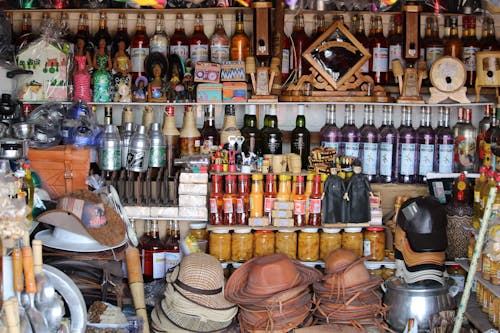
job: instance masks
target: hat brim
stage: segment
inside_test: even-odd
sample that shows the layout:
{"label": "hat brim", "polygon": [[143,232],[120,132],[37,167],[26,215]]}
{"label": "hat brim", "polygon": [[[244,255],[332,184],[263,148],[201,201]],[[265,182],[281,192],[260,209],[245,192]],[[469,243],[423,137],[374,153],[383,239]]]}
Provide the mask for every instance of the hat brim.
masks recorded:
{"label": "hat brim", "polygon": [[[43,245],[52,248],[65,251],[78,252],[100,252],[110,250],[114,248],[118,247],[124,244],[125,240],[120,244],[114,247],[111,247],[103,245],[94,240],[94,243],[79,243],[67,238],[63,239],[54,236],[52,230],[42,230],[35,235],[35,239],[42,241]],[[92,238],[89,239],[93,240]]]}
{"label": "hat brim", "polygon": [[299,293],[313,283],[321,279],[321,274],[317,269],[306,266],[297,261],[293,260],[292,261],[297,271],[297,278],[294,284],[285,290],[269,295],[257,295],[252,292],[251,287],[247,285],[249,272],[252,267],[253,263],[258,257],[246,262],[232,274],[226,285],[225,292],[226,299],[234,303],[244,305],[258,305],[257,302],[275,301]]}

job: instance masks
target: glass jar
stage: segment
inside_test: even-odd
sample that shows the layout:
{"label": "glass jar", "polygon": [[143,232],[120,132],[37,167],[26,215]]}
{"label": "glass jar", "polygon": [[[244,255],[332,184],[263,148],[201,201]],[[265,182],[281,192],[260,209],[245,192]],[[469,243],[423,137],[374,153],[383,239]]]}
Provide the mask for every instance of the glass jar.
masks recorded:
{"label": "glass jar", "polygon": [[473,253],[475,248],[476,242],[474,235],[474,233],[471,233],[470,240],[469,238],[468,245],[468,259],[471,260],[472,260]]}
{"label": "glass jar", "polygon": [[363,249],[363,255],[369,258],[368,260],[376,261],[380,261],[384,260],[385,252],[385,228],[381,227],[367,227],[364,232]]}
{"label": "glass jar", "polygon": [[385,265],[382,269],[382,278],[384,281],[390,278],[395,275],[396,271],[396,270],[395,266]]}
{"label": "glass jar", "polygon": [[209,253],[220,261],[222,262],[231,260],[231,236],[228,229],[221,229],[217,230],[214,230],[210,232],[209,239]]}
{"label": "glass jar", "polygon": [[490,292],[491,291],[487,288],[484,288],[483,286],[482,306],[482,310],[484,313],[488,313],[489,311]]}
{"label": "glass jar", "polygon": [[256,230],[254,237],[254,257],[262,256],[272,254],[274,253],[275,243],[275,236],[273,230]]}
{"label": "glass jar", "polygon": [[285,254],[292,259],[297,259],[297,233],[292,229],[280,229],[276,234],[275,253],[280,253]]}
{"label": "glass jar", "polygon": [[374,276],[376,276],[382,278],[383,274],[383,269],[381,264],[375,263],[365,262],[366,267],[370,274]]}
{"label": "glass jar", "polygon": [[489,281],[490,281],[491,275],[491,261],[489,256],[487,253],[483,253],[481,257],[482,257],[482,266],[481,275],[484,280]]}
{"label": "glass jar", "polygon": [[340,234],[341,229],[331,228],[323,228],[320,237],[320,259],[325,260],[328,255],[333,251],[341,247],[342,237],[341,232]]}
{"label": "glass jar", "polygon": [[232,236],[231,247],[231,257],[233,262],[244,262],[251,259],[253,255],[253,235],[250,228],[245,228],[241,229],[237,229],[233,232]]}
{"label": "glass jar", "polygon": [[361,257],[363,254],[363,237],[362,228],[345,228],[342,237],[342,241],[341,245],[342,248],[351,250]]}
{"label": "glass jar", "polygon": [[490,265],[490,282],[495,285],[500,285],[500,261],[492,259],[491,258]]}
{"label": "glass jar", "polygon": [[191,223],[189,226],[189,231],[190,235],[191,235],[198,240],[208,240],[208,232],[206,228],[208,224],[204,223]]}
{"label": "glass jar", "polygon": [[305,228],[299,232],[298,241],[298,259],[302,261],[315,261],[319,260],[319,241],[320,237],[317,228]]}

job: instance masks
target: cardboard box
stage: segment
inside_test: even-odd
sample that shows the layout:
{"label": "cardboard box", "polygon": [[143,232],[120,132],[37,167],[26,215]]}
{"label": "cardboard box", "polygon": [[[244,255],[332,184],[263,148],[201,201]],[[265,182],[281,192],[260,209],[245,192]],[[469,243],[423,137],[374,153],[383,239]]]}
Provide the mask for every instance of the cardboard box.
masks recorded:
{"label": "cardboard box", "polygon": [[179,217],[190,218],[204,219],[208,219],[208,211],[207,207],[179,207]]}
{"label": "cardboard box", "polygon": [[224,82],[223,85],[223,92],[222,90],[223,101],[238,102],[246,102],[247,100],[247,86],[246,82]]}
{"label": "cardboard box", "polygon": [[249,226],[251,226],[256,227],[254,226],[260,227],[269,226],[269,219],[266,217],[260,217],[258,218],[253,217],[249,218]]}
{"label": "cardboard box", "polygon": [[220,78],[221,82],[228,81],[245,81],[246,84],[245,62],[241,61],[226,61],[221,65],[221,69]]}
{"label": "cardboard box", "polygon": [[202,84],[198,84],[197,89],[197,102],[221,102],[222,100],[222,84],[221,84],[200,83]]}
{"label": "cardboard box", "polygon": [[195,82],[218,83],[220,79],[220,71],[221,69],[219,64],[207,62],[198,62],[195,64],[194,81]]}
{"label": "cardboard box", "polygon": [[207,196],[205,195],[179,195],[179,207],[187,207],[191,206],[196,207],[206,207],[207,201]]}
{"label": "cardboard box", "polygon": [[208,192],[208,185],[206,184],[184,184],[180,183],[178,189],[178,193],[179,195],[183,194],[196,195],[206,195]]}
{"label": "cardboard box", "polygon": [[279,201],[275,200],[273,204],[273,209],[276,210],[293,210],[293,202],[291,201]]}
{"label": "cardboard box", "polygon": [[293,214],[292,210],[273,210],[272,212],[272,216],[273,220],[275,218],[281,219],[280,218],[284,219],[288,218],[292,218]]}
{"label": "cardboard box", "polygon": [[293,218],[273,218],[272,220],[273,226],[278,227],[292,227],[294,226],[294,222]]}
{"label": "cardboard box", "polygon": [[188,173],[184,172],[180,174],[179,182],[185,184],[207,184],[208,182],[208,173]]}

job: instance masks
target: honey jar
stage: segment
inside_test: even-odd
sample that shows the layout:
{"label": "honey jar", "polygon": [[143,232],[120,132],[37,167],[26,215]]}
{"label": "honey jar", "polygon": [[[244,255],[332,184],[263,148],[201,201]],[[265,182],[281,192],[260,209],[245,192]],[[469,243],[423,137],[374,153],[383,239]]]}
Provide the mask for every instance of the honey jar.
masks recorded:
{"label": "honey jar", "polygon": [[482,278],[486,280],[486,281],[490,281],[491,275],[491,261],[489,256],[486,252],[482,254],[482,267],[481,274]]}
{"label": "honey jar", "polygon": [[208,240],[208,235],[207,228],[206,230],[207,224],[205,223],[191,223],[189,226],[189,231],[190,235],[191,235],[198,240]]}
{"label": "honey jar", "polygon": [[384,265],[382,269],[382,278],[384,281],[390,278],[395,275],[396,271],[396,270],[395,266],[389,265]]}
{"label": "honey jar", "polygon": [[500,285],[500,262],[499,260],[491,259],[490,264],[490,279],[492,284],[496,285]]}
{"label": "honey jar", "polygon": [[362,228],[345,228],[342,237],[342,248],[351,250],[361,257],[363,254],[363,237]]}
{"label": "honey jar", "polygon": [[231,258],[233,262],[244,262],[251,259],[253,256],[253,235],[250,228],[244,228],[242,229],[237,229],[233,232],[231,242]]}
{"label": "honey jar", "polygon": [[323,228],[320,237],[320,259],[323,260],[333,251],[341,247],[342,237],[341,232],[340,234],[341,229],[333,228]]}
{"label": "honey jar", "polygon": [[297,259],[297,233],[292,229],[280,229],[276,234],[275,253],[281,253],[286,255],[292,259]]}
{"label": "honey jar", "polygon": [[220,261],[222,262],[231,260],[231,236],[228,229],[221,229],[217,230],[214,230],[210,233],[209,238],[209,253]]}
{"label": "honey jar", "polygon": [[305,228],[299,233],[298,240],[298,259],[302,261],[315,261],[319,260],[319,243],[320,239],[319,234],[317,228]]}
{"label": "honey jar", "polygon": [[364,232],[363,249],[363,255],[369,258],[367,260],[378,261],[383,261],[385,254],[385,229],[382,227],[367,227]]}
{"label": "honey jar", "polygon": [[382,264],[376,263],[365,262],[366,267],[370,274],[374,276],[381,277],[382,279],[383,271]]}
{"label": "honey jar", "polygon": [[273,230],[256,230],[254,237],[254,257],[262,256],[272,254],[274,253],[275,243],[275,236]]}
{"label": "honey jar", "polygon": [[490,295],[491,293],[489,289],[483,287],[482,307],[482,311],[485,313],[489,313],[489,309]]}

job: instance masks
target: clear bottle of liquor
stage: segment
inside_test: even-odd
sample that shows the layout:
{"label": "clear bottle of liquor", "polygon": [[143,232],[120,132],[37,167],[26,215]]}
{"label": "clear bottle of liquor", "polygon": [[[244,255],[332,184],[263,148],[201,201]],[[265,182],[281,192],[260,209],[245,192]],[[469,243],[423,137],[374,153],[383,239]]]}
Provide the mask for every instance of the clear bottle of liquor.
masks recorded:
{"label": "clear bottle of liquor", "polygon": [[379,158],[379,181],[383,183],[389,183],[397,181],[398,173],[398,130],[394,127],[393,120],[393,107],[387,105],[383,107],[383,121],[382,125],[379,129],[380,134],[379,145],[379,149],[380,153]]}
{"label": "clear bottle of liquor", "polygon": [[175,27],[174,33],[170,39],[170,54],[176,54],[181,60],[184,65],[189,54],[189,43],[184,28],[184,24],[183,15],[180,13],[176,14]]}
{"label": "clear bottle of liquor", "polygon": [[163,14],[157,14],[156,19],[155,28],[155,32],[149,41],[150,53],[157,52],[161,54],[166,58],[168,57],[169,42],[169,38],[165,31],[164,17]]}
{"label": "clear bottle of liquor", "polygon": [[208,105],[205,110],[205,119],[204,124],[200,132],[201,136],[201,144],[200,152],[206,154],[210,153],[211,150],[219,146],[220,143],[218,131],[215,126],[215,110],[214,105]]}
{"label": "clear bottle of liquor", "polygon": [[201,13],[196,13],[194,27],[194,31],[189,41],[190,55],[192,66],[193,66],[198,62],[207,62],[209,58],[209,40],[204,31],[203,22]]}
{"label": "clear bottle of liquor", "polygon": [[412,126],[412,108],[404,105],[402,108],[402,113],[401,126],[399,127],[398,160],[399,170],[398,179],[400,183],[414,183],[416,180],[417,152],[416,141],[416,133]]}
{"label": "clear bottle of liquor", "polygon": [[149,54],[149,38],[146,31],[144,14],[141,13],[137,15],[136,31],[134,37],[132,38],[130,50],[130,56],[132,68],[131,72],[133,81],[137,76],[145,74],[144,62],[146,58]]}
{"label": "clear bottle of liquor", "polygon": [[388,82],[388,69],[389,47],[387,39],[383,33],[383,28],[382,19],[381,15],[376,17],[375,31],[370,44],[370,52],[373,56],[370,58],[371,64],[371,75],[374,81],[374,83],[378,85],[385,84]]}
{"label": "clear bottle of liquor", "polygon": [[453,172],[453,149],[454,141],[453,132],[449,125],[450,113],[450,108],[442,106],[439,110],[439,120],[437,129],[437,171],[440,173],[449,173]]}
{"label": "clear bottle of liquor", "polygon": [[362,173],[365,174],[370,182],[376,182],[378,179],[377,170],[378,172],[378,153],[379,131],[374,125],[374,105],[364,105],[364,122],[360,130],[360,153],[359,153],[362,163]]}
{"label": "clear bottle of liquor", "polygon": [[333,148],[339,153],[340,144],[341,138],[341,133],[340,129],[336,126],[336,107],[333,103],[326,106],[326,122],[324,126],[320,129],[321,145],[322,147]]}
{"label": "clear bottle of liquor", "polygon": [[306,126],[306,121],[304,113],[304,105],[298,105],[298,110],[296,118],[296,126],[292,132],[291,147],[291,152],[297,154],[301,156],[302,166],[303,169],[307,168],[310,151],[310,133]]}
{"label": "clear bottle of liquor", "polygon": [[480,121],[478,125],[478,135],[476,141],[476,145],[478,161],[479,166],[483,165],[484,155],[485,155],[484,148],[484,139],[486,133],[490,127],[491,121],[491,117],[493,106],[488,104],[489,105],[485,105],[483,117]]}
{"label": "clear bottle of liquor", "polygon": [[351,104],[346,105],[345,116],[345,120],[344,124],[341,129],[342,138],[340,150],[342,155],[357,158],[359,157],[359,141],[360,133],[354,122],[355,118],[354,119],[355,106]]}
{"label": "clear bottle of liquor", "polygon": [[427,180],[427,174],[434,171],[435,167],[435,161],[436,153],[435,149],[436,141],[436,135],[431,125],[431,108],[425,106],[421,108],[421,121],[416,133],[417,137],[418,163],[418,170],[417,181],[424,184]]}
{"label": "clear bottle of liquor", "polygon": [[282,133],[278,126],[278,120],[276,108],[275,104],[269,106],[267,124],[264,124],[264,128],[262,129],[263,145],[263,150],[264,154],[282,154]]}
{"label": "clear bottle of liquor", "polygon": [[229,48],[230,42],[228,37],[225,31],[223,19],[223,15],[219,12],[216,17],[216,24],[214,32],[210,39],[210,61],[216,63],[221,64],[226,61],[230,60],[230,52]]}
{"label": "clear bottle of liquor", "polygon": [[472,110],[470,109],[458,108],[458,119],[456,124],[453,129],[454,133],[454,172],[474,172],[476,165],[476,135],[477,130],[471,123],[471,116]]}

